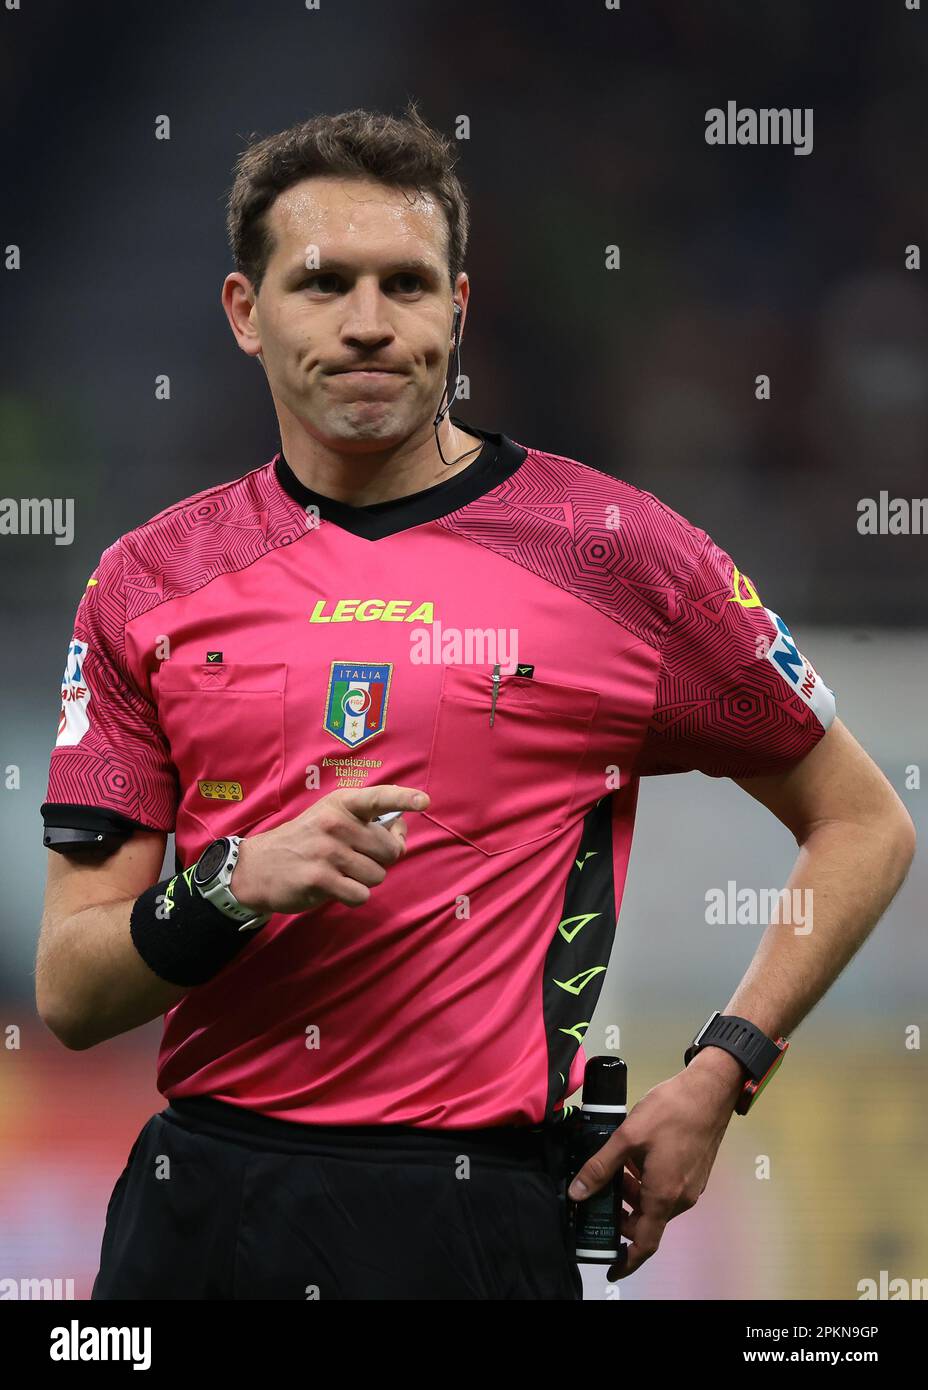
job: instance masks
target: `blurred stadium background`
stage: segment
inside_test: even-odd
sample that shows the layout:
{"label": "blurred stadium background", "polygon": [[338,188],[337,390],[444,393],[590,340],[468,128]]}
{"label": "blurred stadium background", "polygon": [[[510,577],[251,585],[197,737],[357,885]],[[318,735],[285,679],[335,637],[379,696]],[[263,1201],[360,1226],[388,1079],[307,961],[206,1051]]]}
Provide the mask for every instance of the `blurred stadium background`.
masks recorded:
{"label": "blurred stadium background", "polygon": [[[731,552],[837,694],[839,714],[891,779],[924,834],[924,791],[906,785],[908,768],[928,772],[925,536],[859,536],[858,500],[928,493],[928,302],[922,272],[904,270],[904,247],[926,244],[926,15],[892,4],[625,0],[618,12],[593,4],[327,0],[313,13],[296,0],[165,0],[154,6],[36,0],[2,17],[3,243],[21,246],[22,270],[4,275],[5,376],[0,397],[0,495],[75,498],[75,543],[57,547],[51,537],[0,537],[3,595],[2,767],[22,770],[0,799],[0,1278],[74,1278],[77,1298],[89,1296],[108,1197],[141,1123],[164,1103],[154,1087],[157,1023],[86,1053],[68,1053],[35,1019],[32,972],[45,873],[40,816],[73,610],[103,548],[167,504],[266,462],[279,446],[264,375],[236,351],[217,299],[227,269],[222,202],[243,137],[352,105],[399,111],[411,94],[431,122],[450,132],[462,112],[472,121],[458,164],[472,198],[471,309],[462,359],[472,394],[455,413],[522,442],[600,465],[659,495]],[[923,1021],[926,977],[925,869],[920,855],[890,912],[841,980],[795,1036],[785,1067],[751,1118],[733,1120],[703,1199],[669,1226],[659,1255],[619,1288],[621,1299],[857,1298],[861,1278],[928,1276],[926,1065],[904,1030]],[[787,832],[732,784],[693,775],[644,781],[624,911],[607,984],[585,1045],[588,1056],[604,1050],[605,1028],[619,1023],[633,1100],[680,1067],[683,1049],[711,1009],[725,1006],[762,929],[705,925],[705,890],[727,884],[775,889],[786,879],[796,850]],[[705,111],[726,104],[814,108],[814,151],[705,146]],[[603,1270],[586,1267],[586,1298],[603,1297]],[[755,401],[754,377],[771,374],[772,400]],[[154,377],[170,374],[172,400],[154,400]],[[608,244],[621,246],[621,271],[603,269]],[[171,116],[171,141],[154,139],[155,117]],[[757,1156],[770,1155],[771,1179],[755,1178]]]}

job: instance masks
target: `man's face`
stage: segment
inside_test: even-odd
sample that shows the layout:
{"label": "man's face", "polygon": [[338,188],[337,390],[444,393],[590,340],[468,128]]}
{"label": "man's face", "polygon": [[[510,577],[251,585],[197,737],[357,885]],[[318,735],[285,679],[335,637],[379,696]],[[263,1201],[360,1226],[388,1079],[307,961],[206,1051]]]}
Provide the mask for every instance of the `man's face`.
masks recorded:
{"label": "man's face", "polygon": [[[304,180],[279,195],[265,217],[275,245],[250,319],[274,396],[313,436],[337,449],[353,443],[366,448],[388,447],[409,437],[427,418],[430,424],[447,377],[453,308],[446,253],[447,222],[438,203],[367,179],[317,177]],[[459,276],[458,292],[466,304],[466,276]]]}

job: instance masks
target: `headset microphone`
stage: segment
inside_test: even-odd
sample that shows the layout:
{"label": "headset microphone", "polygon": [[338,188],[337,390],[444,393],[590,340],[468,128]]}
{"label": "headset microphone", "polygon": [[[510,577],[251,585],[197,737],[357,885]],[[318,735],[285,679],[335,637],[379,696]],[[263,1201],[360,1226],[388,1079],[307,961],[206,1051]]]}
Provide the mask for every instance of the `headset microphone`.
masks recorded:
{"label": "headset microphone", "polygon": [[[452,352],[456,353],[455,382],[455,388],[454,393],[443,408],[440,408],[433,423],[437,447],[443,463],[450,466],[458,462],[469,453],[475,452],[482,444],[464,452],[455,459],[451,460],[445,459],[442,451],[438,433],[438,426],[450,410],[457,396],[460,373],[460,329],[462,309],[460,305],[454,304],[454,323]],[[447,394],[447,382],[444,390],[443,396]]]}

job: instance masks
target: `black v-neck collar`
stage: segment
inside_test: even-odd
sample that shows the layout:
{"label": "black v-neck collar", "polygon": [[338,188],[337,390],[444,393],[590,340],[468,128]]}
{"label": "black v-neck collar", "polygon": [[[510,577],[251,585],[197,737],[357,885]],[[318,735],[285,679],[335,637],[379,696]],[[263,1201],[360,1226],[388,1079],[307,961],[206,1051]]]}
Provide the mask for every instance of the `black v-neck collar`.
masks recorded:
{"label": "black v-neck collar", "polygon": [[274,469],[278,484],[304,508],[310,505],[317,507],[320,517],[364,539],[377,540],[449,514],[493,489],[512,475],[524,460],[528,451],[503,434],[481,430],[451,415],[452,422],[465,431],[484,440],[482,450],[469,465],[451,478],[409,495],[363,506],[355,506],[330,498],[307,487],[298,479],[281,453],[275,458]]}

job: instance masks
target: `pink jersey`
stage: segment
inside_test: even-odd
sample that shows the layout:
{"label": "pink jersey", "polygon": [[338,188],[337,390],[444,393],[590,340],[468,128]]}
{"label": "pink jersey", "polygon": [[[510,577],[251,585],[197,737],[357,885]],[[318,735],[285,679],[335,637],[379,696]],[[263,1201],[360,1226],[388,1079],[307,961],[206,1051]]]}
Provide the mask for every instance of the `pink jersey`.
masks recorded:
{"label": "pink jersey", "polygon": [[331,903],[305,914],[277,914],[214,979],[189,991],[165,1016],[157,1085],[167,1098],[207,1095],[283,1119],[322,1124],[396,1123],[452,1129],[555,1122],[583,1076],[582,1042],[603,985],[620,910],[641,776],[693,770],[735,778],[782,771],[811,751],[835,717],[834,697],[745,573],[707,535],[647,492],[572,459],[554,456],[457,422],[486,441],[478,458],[460,474],[410,497],[355,509],[308,490],[281,458],[177,503],[106,549],[78,607],[43,815],[53,825],[131,824],[175,832],[178,864],[187,868],[216,836],[270,830],[339,788],[398,782],[430,793],[429,811],[408,813],[408,851],[360,908]]}

